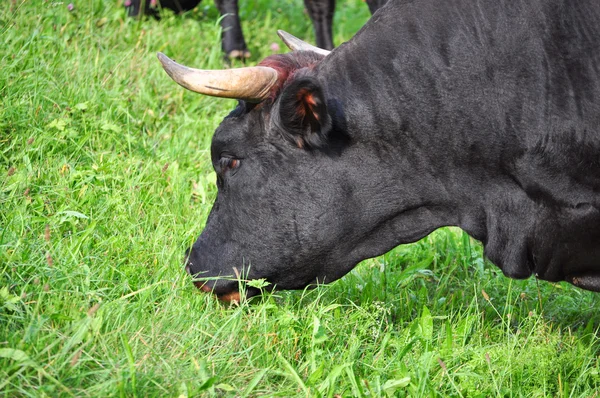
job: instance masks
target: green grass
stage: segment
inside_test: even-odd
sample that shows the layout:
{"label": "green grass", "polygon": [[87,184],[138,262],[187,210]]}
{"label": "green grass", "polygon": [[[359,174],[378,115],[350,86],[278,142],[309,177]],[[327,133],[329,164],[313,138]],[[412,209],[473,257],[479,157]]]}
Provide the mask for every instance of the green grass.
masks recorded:
{"label": "green grass", "polygon": [[[69,13],[66,1],[12,0],[0,8],[0,296],[0,396],[7,396],[312,396],[596,397],[600,386],[600,296],[562,284],[509,280],[483,259],[481,246],[457,229],[442,229],[416,244],[399,247],[381,258],[365,261],[343,280],[305,292],[279,292],[236,306],[227,306],[194,288],[182,269],[183,253],[201,231],[216,191],[208,150],[213,130],[236,102],[196,95],[180,88],[165,75],[154,55],[159,50],[189,65],[205,68],[223,68],[216,8],[209,1],[182,17],[166,13],[162,21],[126,19],[115,1],[88,0],[75,2],[75,10]],[[269,1],[242,1],[241,16],[254,63],[269,55],[279,27],[313,42],[312,28],[300,1]],[[335,43],[349,39],[369,17],[367,7],[358,0],[338,3]]]}

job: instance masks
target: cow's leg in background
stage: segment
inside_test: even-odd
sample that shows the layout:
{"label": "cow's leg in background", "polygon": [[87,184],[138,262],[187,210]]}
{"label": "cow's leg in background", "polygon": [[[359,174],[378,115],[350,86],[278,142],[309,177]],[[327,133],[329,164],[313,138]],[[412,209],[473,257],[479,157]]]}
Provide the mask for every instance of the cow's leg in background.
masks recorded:
{"label": "cow's leg in background", "polygon": [[221,22],[222,32],[222,50],[228,58],[235,58],[242,59],[249,58],[251,55],[247,48],[240,23],[238,7],[238,0],[215,0],[215,3],[222,16]]}
{"label": "cow's leg in background", "polygon": [[[304,0],[304,4],[313,23],[317,47],[329,50],[334,48],[332,31],[333,19],[335,8],[335,0]],[[366,0],[371,14],[384,5],[387,0]]]}
{"label": "cow's leg in background", "polygon": [[371,13],[372,14],[384,5],[387,1],[388,0],[366,0],[368,6]]}
{"label": "cow's leg in background", "polygon": [[[215,4],[222,16],[221,22],[222,32],[222,49],[227,58],[247,59],[252,55],[247,48],[241,27],[239,16],[238,0],[215,0]],[[335,0],[304,0],[304,4],[313,23],[317,46],[324,49],[330,50],[334,48],[332,33],[332,27],[335,8]],[[157,16],[158,4],[177,13],[190,10],[197,6],[200,0],[125,0],[124,3],[128,10],[128,15],[132,17],[139,15],[142,10],[145,14]],[[388,0],[366,0],[372,14]]]}
{"label": "cow's leg in background", "polygon": [[304,4],[313,23],[315,34],[317,47],[329,50],[333,49],[332,28],[334,9],[335,11],[335,0],[304,0]]}
{"label": "cow's leg in background", "polygon": [[158,9],[159,6],[173,10],[176,13],[182,13],[193,9],[199,4],[201,0],[146,0],[147,3],[150,3],[150,8],[147,4],[147,8],[154,9]]}
{"label": "cow's leg in background", "polygon": [[[250,53],[247,48],[240,25],[237,0],[215,0],[215,4],[222,15],[226,15],[221,19],[222,35],[222,48],[227,57],[232,58],[250,58]],[[177,13],[191,10],[199,4],[201,0],[125,0],[124,4],[128,11],[128,16],[133,17],[137,16],[141,13],[158,17],[158,3],[162,7],[170,9]]]}
{"label": "cow's leg in background", "polygon": [[191,10],[199,4],[201,0],[125,0],[124,5],[128,11],[128,16],[135,17],[142,13],[145,15],[150,15],[160,20],[159,10],[161,7],[172,10],[176,13],[180,13]]}
{"label": "cow's leg in background", "polygon": [[570,275],[565,278],[565,280],[580,288],[586,289],[591,291],[600,292],[600,274],[596,272],[597,273],[593,273],[573,276],[574,275]]}

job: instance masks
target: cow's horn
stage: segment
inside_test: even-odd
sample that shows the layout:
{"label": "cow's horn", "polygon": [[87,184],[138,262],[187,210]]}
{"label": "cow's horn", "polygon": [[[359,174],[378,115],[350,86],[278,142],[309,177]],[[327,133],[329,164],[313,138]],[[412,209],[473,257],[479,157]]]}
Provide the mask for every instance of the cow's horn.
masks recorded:
{"label": "cow's horn", "polygon": [[307,43],[296,37],[282,30],[278,30],[277,33],[278,35],[290,50],[295,51],[312,51],[325,56],[329,55],[331,51],[325,50]]}
{"label": "cow's horn", "polygon": [[268,98],[270,90],[278,79],[278,73],[274,68],[260,66],[221,70],[201,70],[187,67],[179,64],[159,52],[157,56],[168,75],[177,83],[187,89],[199,93],[212,96],[245,100],[249,102],[260,102]]}

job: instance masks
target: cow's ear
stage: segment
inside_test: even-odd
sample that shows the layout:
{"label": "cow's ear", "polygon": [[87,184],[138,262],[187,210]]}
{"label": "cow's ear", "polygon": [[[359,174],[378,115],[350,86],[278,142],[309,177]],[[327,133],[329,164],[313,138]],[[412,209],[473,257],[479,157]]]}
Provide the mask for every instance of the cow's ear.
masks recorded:
{"label": "cow's ear", "polygon": [[274,119],[278,128],[285,137],[301,148],[317,148],[322,147],[327,143],[327,139],[331,129],[331,119],[327,111],[325,98],[319,83],[314,78],[302,77],[294,80],[285,87],[280,95],[275,111]]}

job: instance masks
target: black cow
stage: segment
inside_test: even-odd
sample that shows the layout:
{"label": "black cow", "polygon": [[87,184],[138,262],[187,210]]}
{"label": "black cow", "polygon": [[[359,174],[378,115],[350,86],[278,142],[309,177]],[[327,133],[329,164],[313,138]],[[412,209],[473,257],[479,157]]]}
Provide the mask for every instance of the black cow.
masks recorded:
{"label": "black cow", "polygon": [[[223,33],[222,42],[222,49],[228,58],[246,58],[250,57],[240,24],[238,8],[238,0],[215,0],[215,4],[223,17],[220,21]],[[317,46],[326,49],[330,49],[334,47],[332,36],[332,25],[335,6],[335,0],[304,0],[304,4],[313,23],[316,38]],[[202,0],[144,0],[126,0],[124,4],[128,8],[128,16],[138,16],[143,7],[147,15],[148,14],[157,16],[158,4],[162,7],[178,12],[188,11],[196,7]],[[372,14],[387,0],[366,0]]]}
{"label": "black cow", "polygon": [[[264,278],[278,289],[300,289],[311,284],[334,281],[350,271],[361,260],[382,254],[400,244],[417,241],[441,226],[458,226],[484,244],[486,256],[509,277],[567,281],[586,290],[600,291],[600,2],[596,0],[429,0],[390,1],[377,12],[358,34],[326,56],[305,50],[268,57],[257,67],[245,69],[248,85],[240,74],[234,79],[221,71],[201,72],[178,65],[159,53],[166,71],[181,85],[204,94],[237,97],[240,103],[215,131],[211,151],[219,191],[204,230],[189,252],[187,270],[196,277],[211,278],[199,286],[225,300],[239,300],[237,277],[250,280]],[[241,85],[226,86],[233,79]],[[248,296],[258,292],[248,287]]]}

